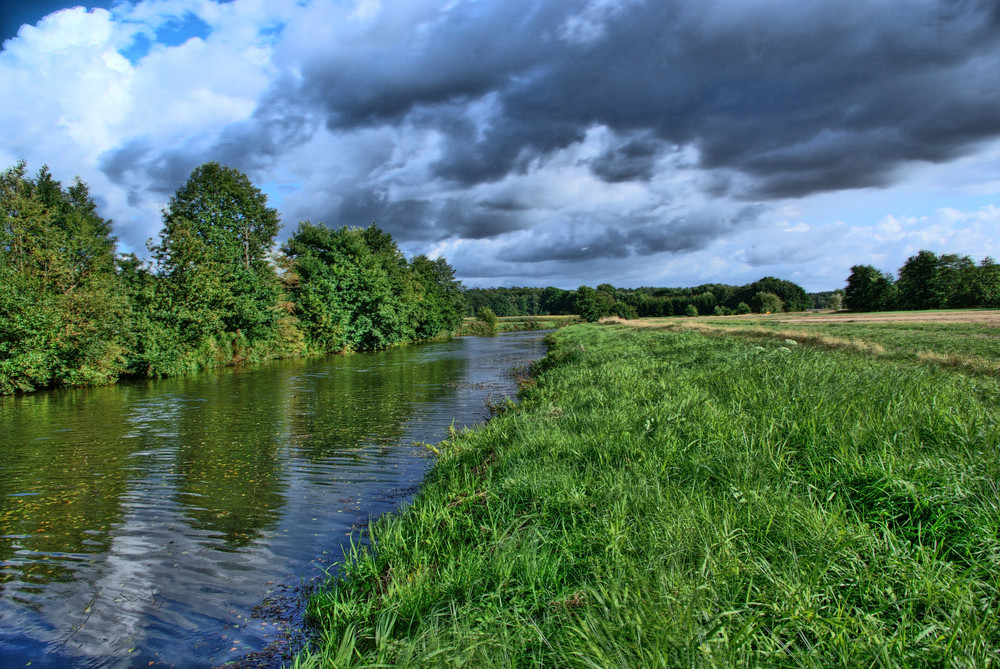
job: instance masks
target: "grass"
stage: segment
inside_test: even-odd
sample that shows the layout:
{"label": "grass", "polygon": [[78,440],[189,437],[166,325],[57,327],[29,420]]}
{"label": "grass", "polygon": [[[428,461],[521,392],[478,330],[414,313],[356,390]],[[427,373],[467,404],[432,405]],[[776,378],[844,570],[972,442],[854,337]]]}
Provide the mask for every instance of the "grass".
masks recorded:
{"label": "grass", "polygon": [[789,323],[778,317],[705,318],[701,319],[649,319],[636,323],[641,327],[696,331],[749,338],[780,340],[789,339],[825,348],[849,350],[899,360],[926,362],[946,367],[958,368],[971,373],[996,375],[1000,370],[1000,331],[996,326],[973,323],[949,322],[905,322],[865,323],[825,320],[821,314],[806,322]]}
{"label": "grass", "polygon": [[295,666],[683,667],[986,666],[1000,662],[1000,440],[997,379],[913,360],[880,357],[844,348],[788,344],[780,339],[711,336],[701,332],[584,325],[552,333],[550,351],[516,406],[510,404],[481,429],[456,434],[441,445],[442,455],[412,506],[371,525],[372,548],[356,548],[340,573],[310,604],[309,616],[319,629],[317,645],[297,659]]}
{"label": "grass", "polygon": [[[542,316],[524,316],[502,317],[497,318],[498,332],[530,331],[562,328],[581,321],[579,317],[574,315],[546,315]],[[485,331],[482,323],[474,317],[465,317],[457,335],[459,336],[490,334]]]}

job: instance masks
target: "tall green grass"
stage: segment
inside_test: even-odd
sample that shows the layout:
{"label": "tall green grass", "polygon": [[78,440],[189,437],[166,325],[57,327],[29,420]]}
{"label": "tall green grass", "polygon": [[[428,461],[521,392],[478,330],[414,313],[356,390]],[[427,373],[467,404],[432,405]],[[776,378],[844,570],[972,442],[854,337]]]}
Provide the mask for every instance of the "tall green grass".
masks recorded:
{"label": "tall green grass", "polygon": [[925,365],[811,347],[610,326],[575,326],[550,335],[552,348],[517,405],[499,413],[485,427],[451,437],[423,489],[409,508],[372,524],[372,548],[356,549],[338,576],[310,603],[309,616],[319,631],[316,647],[298,657],[295,666],[823,667],[902,666],[986,666],[1000,662],[1000,441],[997,381]]}

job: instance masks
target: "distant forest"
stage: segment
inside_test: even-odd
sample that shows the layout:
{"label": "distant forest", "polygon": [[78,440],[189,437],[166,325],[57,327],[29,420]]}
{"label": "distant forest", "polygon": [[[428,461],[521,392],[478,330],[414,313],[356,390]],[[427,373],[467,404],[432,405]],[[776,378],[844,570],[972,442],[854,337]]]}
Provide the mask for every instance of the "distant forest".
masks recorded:
{"label": "distant forest", "polygon": [[121,377],[162,377],[199,369],[315,353],[374,349],[451,334],[462,321],[462,289],[445,259],[405,258],[390,235],[375,227],[333,229],[303,221],[277,254],[272,253],[279,227],[278,213],[266,205],[266,196],[241,172],[212,162],[199,166],[168,202],[158,240],[149,244],[152,262],[143,262],[133,254],[119,255],[110,222],[99,216],[88,187],[78,179],[66,189],[44,168],[30,177],[23,161],[0,175],[0,395],[53,386],[79,386],[112,383]]}
{"label": "distant forest", "polygon": [[465,312],[467,316],[475,315],[486,306],[498,316],[529,316],[553,314],[577,314],[590,321],[611,315],[627,318],[664,316],[725,315],[758,312],[800,311],[814,307],[814,302],[802,287],[792,282],[771,277],[764,278],[742,286],[707,284],[691,288],[667,288],[647,287],[623,290],[604,283],[593,288],[584,285],[572,291],[552,287],[540,288],[494,288],[465,290]]}
{"label": "distant forest", "polygon": [[950,308],[1000,307],[1000,267],[991,256],[985,258],[977,265],[968,255],[946,254],[938,255],[930,250],[922,250],[907,259],[896,275],[881,271],[870,265],[859,265],[852,267],[845,291],[845,307],[858,311],[915,310]]}

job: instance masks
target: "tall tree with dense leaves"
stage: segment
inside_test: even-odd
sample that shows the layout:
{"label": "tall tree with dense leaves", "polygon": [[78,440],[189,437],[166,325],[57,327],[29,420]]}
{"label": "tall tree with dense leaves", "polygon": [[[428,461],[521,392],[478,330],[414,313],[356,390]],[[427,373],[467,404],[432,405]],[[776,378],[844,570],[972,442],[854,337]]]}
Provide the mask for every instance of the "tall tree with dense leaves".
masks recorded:
{"label": "tall tree with dense leaves", "polygon": [[291,264],[286,277],[300,323],[313,347],[326,351],[355,350],[376,350],[414,339],[415,332],[412,320],[414,291],[406,261],[389,235],[374,226],[364,229],[343,227],[337,230],[304,221],[281,248]]}
{"label": "tall tree with dense leaves", "polygon": [[946,296],[941,280],[938,256],[932,251],[920,250],[917,254],[908,258],[899,271],[899,278],[897,282],[899,306],[904,309],[916,310],[935,309],[945,306]]}
{"label": "tall tree with dense leaves", "polygon": [[416,339],[429,339],[440,335],[453,333],[461,323],[464,306],[461,283],[455,280],[453,268],[442,258],[431,260],[424,255],[419,255],[411,259],[409,263],[415,290],[414,325]]}
{"label": "tall tree with dense leaves", "polygon": [[883,311],[894,307],[895,297],[895,287],[892,277],[870,265],[857,265],[852,267],[844,294],[844,303],[847,308],[856,311]]}
{"label": "tall tree with dense leaves", "polygon": [[574,311],[587,322],[595,322],[614,313],[614,301],[613,294],[606,289],[611,288],[612,292],[614,288],[607,284],[603,284],[596,289],[582,284],[577,290],[574,305]]}
{"label": "tall tree with dense leaves", "polygon": [[946,253],[939,256],[938,261],[937,280],[942,302],[941,306],[949,308],[969,308],[977,305],[976,288],[978,269],[972,259],[967,255],[962,255]]}
{"label": "tall tree with dense leaves", "polygon": [[78,179],[66,190],[44,166],[34,178],[28,176],[23,161],[0,175],[0,312],[5,316],[0,321],[0,392],[24,391],[49,385],[86,385],[113,382],[124,369],[124,352],[120,339],[120,319],[124,306],[115,271],[116,240],[111,233],[111,222],[100,217],[86,185]]}
{"label": "tall tree with dense leaves", "polygon": [[993,258],[988,256],[982,260],[977,269],[976,279],[974,288],[975,304],[979,306],[1000,307],[1000,266]]}
{"label": "tall tree with dense leaves", "polygon": [[[150,247],[166,285],[165,294],[169,317],[188,345],[201,350],[199,363],[223,363],[228,355],[237,360],[245,356],[268,357],[263,352],[273,338],[279,317],[279,282],[269,256],[280,225],[276,210],[267,206],[267,197],[241,172],[212,161],[196,168],[171,199],[164,213],[164,224],[158,244]],[[207,354],[214,360],[204,360]]]}
{"label": "tall tree with dense leaves", "polygon": [[784,304],[780,297],[773,293],[765,291],[759,291],[752,299],[751,306],[754,312],[763,314],[776,313],[781,313],[784,309]]}

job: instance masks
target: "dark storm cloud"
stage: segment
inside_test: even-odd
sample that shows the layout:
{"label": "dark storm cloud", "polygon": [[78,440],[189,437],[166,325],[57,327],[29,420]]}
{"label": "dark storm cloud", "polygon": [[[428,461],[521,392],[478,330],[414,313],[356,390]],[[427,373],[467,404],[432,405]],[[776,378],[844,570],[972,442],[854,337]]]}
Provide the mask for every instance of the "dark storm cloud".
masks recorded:
{"label": "dark storm cloud", "polygon": [[607,182],[648,181],[653,177],[656,159],[663,150],[662,142],[656,141],[648,137],[636,137],[628,140],[602,154],[591,163],[591,169],[595,175]]}
{"label": "dark storm cloud", "polygon": [[[139,138],[131,140],[120,147],[106,153],[101,157],[100,166],[102,171],[116,183],[127,186],[141,183],[146,191],[159,196],[173,194],[201,161],[181,150],[156,151],[148,138]],[[129,195],[130,203],[136,204],[143,198],[134,190]]]}
{"label": "dark storm cloud", "polygon": [[173,194],[186,180],[197,166],[206,162],[215,161],[251,174],[263,169],[287,151],[308,141],[315,131],[318,122],[305,110],[279,99],[260,105],[250,119],[244,122],[231,124],[209,142],[200,143],[197,137],[189,138],[188,143],[158,152],[148,137],[135,138],[102,155],[100,159],[100,168],[114,183],[134,187],[129,199],[142,199],[135,185],[142,184],[144,189],[158,196]]}
{"label": "dark storm cloud", "polygon": [[1000,34],[995,2],[911,0],[879,3],[856,0],[754,3],[683,0],[626,3],[592,16],[593,27],[581,37],[566,29],[574,16],[588,16],[583,3],[510,2],[461,3],[421,23],[420,34],[405,34],[392,46],[339,50],[336,57],[316,57],[303,68],[303,82],[288,94],[322,108],[329,125],[340,129],[375,123],[396,123],[417,112],[425,123],[433,123],[434,110],[494,94],[498,111],[482,133],[454,123],[454,112],[442,113],[439,128],[446,138],[446,151],[435,168],[439,176],[467,184],[490,181],[524,168],[525,156],[539,156],[579,140],[588,128],[601,124],[626,135],[647,137],[612,149],[593,162],[593,173],[608,181],[646,180],[653,174],[658,142],[697,146],[704,167],[733,169],[751,177],[752,197],[805,195],[813,192],[887,184],[900,164],[913,160],[943,162],[1000,133]]}
{"label": "dark storm cloud", "polygon": [[[625,225],[608,222],[567,224],[565,233],[536,245],[511,245],[498,255],[501,260],[519,262],[535,262],[549,260],[572,262],[583,260],[625,258],[633,255],[646,256],[662,253],[675,253],[701,250],[712,242],[735,231],[756,225],[763,209],[760,205],[745,206],[732,215],[714,213],[708,209],[662,222],[654,220],[633,221]],[[573,233],[576,227],[585,228],[587,232]]]}
{"label": "dark storm cloud", "polygon": [[[303,146],[289,172],[315,184],[313,170],[329,169],[334,160],[312,152],[311,138],[330,139],[348,156],[327,183],[313,187],[304,217],[337,226],[376,223],[402,242],[432,243],[453,238],[486,239],[532,228],[532,242],[500,251],[505,262],[572,261],[692,251],[755,223],[757,217],[672,203],[672,174],[699,167],[679,189],[693,201],[763,201],[845,189],[890,186],[911,161],[946,162],[1000,135],[1000,11],[995,0],[828,0],[819,3],[796,0],[608,0],[439,2],[416,0],[391,6],[361,24],[310,25],[305,33],[286,28],[272,64],[285,70],[249,120],[231,125],[214,138],[191,138],[164,151],[140,137],[103,155],[102,168],[115,183],[169,196],[202,161],[217,160],[246,171],[253,178]],[[608,184],[639,184],[647,199],[613,215],[588,192],[577,210],[572,187],[561,191],[552,172],[537,180],[504,178],[542,170],[559,155]],[[553,232],[557,220],[567,220],[564,234]],[[300,44],[295,35],[320,35]]]}
{"label": "dark storm cloud", "polygon": [[573,262],[603,258],[624,258],[629,256],[627,236],[616,228],[608,228],[598,232],[580,236],[572,235],[565,239],[559,239],[529,246],[520,245],[508,247],[497,255],[500,260],[511,262],[537,262],[550,261]]}
{"label": "dark storm cloud", "polygon": [[424,241],[439,241],[455,235],[468,239],[483,239],[497,236],[525,228],[527,224],[518,209],[504,209],[489,204],[482,206],[471,205],[461,200],[451,199],[439,204],[421,200],[390,201],[384,191],[360,189],[349,193],[338,206],[319,219],[337,225],[363,226],[373,222],[402,242]]}

